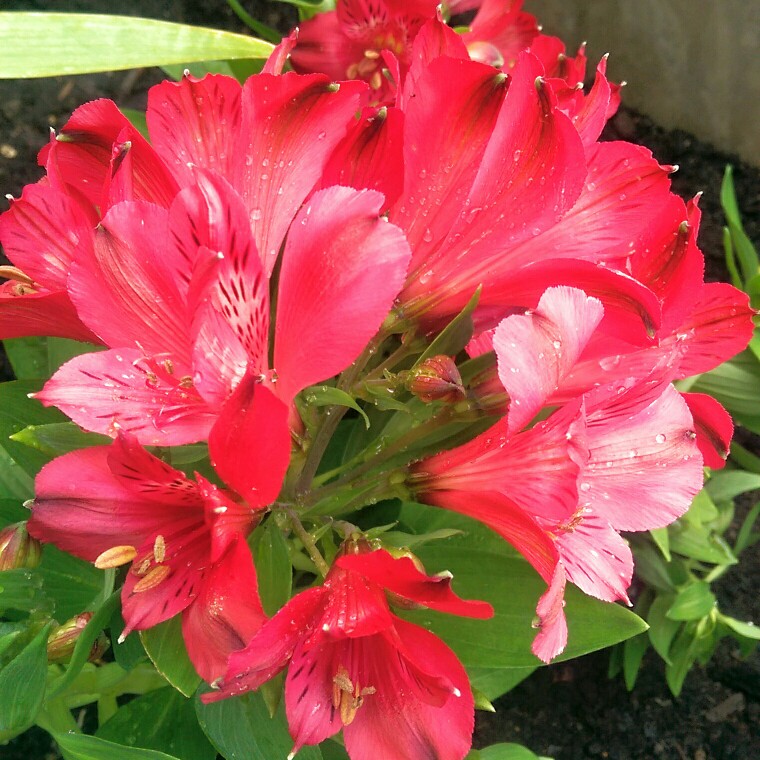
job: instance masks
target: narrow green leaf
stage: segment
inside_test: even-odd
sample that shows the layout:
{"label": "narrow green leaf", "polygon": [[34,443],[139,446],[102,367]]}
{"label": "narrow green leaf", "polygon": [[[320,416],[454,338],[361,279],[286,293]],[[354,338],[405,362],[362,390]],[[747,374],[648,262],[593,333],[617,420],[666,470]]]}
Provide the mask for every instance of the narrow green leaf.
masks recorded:
{"label": "narrow green leaf", "polygon": [[30,337],[3,340],[3,344],[17,379],[22,380],[31,380],[50,377],[63,363],[80,354],[100,350],[104,348],[69,339],[50,337]]}
{"label": "narrow green leaf", "polygon": [[649,530],[650,534],[656,546],[658,547],[666,561],[670,561],[671,559],[668,528],[660,528]]}
{"label": "narrow green leaf", "polygon": [[695,628],[690,625],[682,628],[671,649],[671,664],[666,666],[666,680],[671,691],[676,697],[680,694],[684,680],[695,660],[697,647],[694,634]]}
{"label": "narrow green leaf", "polygon": [[271,44],[251,37],[217,30],[136,17],[86,14],[1,12],[0,21],[0,78],[27,78],[87,73],[202,61],[250,58],[267,58],[273,49]]}
{"label": "narrow green leaf", "polygon": [[735,554],[739,554],[758,540],[759,533],[752,533],[752,529],[760,513],[760,502],[757,502],[747,515],[737,535],[735,546]]}
{"label": "narrow green leaf", "polygon": [[51,624],[47,624],[17,656],[0,671],[0,742],[3,742],[32,725],[44,699],[47,671],[47,638]]}
{"label": "narrow green leaf", "polygon": [[56,733],[54,737],[65,760],[177,760],[179,759],[159,751],[130,747],[110,742],[94,736],[84,734],[64,733]]}
{"label": "narrow green leaf", "polygon": [[87,662],[94,643],[98,636],[106,627],[119,603],[119,592],[114,592],[97,610],[78,637],[71,659],[64,674],[50,686],[50,698],[54,697],[61,693],[71,684]]}
{"label": "narrow green leaf", "polygon": [[715,502],[728,501],[743,493],[760,489],[760,474],[738,470],[724,470],[713,474],[705,487]]}
{"label": "narrow green leaf", "polygon": [[672,552],[690,558],[721,565],[726,564],[735,564],[737,560],[730,547],[723,538],[704,526],[684,523],[671,527],[670,538],[670,547]]}
{"label": "narrow green leaf", "polygon": [[472,314],[477,306],[481,292],[481,287],[478,288],[463,309],[438,335],[418,359],[414,366],[418,366],[422,362],[431,357],[439,355],[445,355],[454,356],[464,348],[472,337],[473,331]]}
{"label": "narrow green leaf", "polygon": [[49,457],[55,457],[78,449],[100,445],[107,445],[111,442],[108,437],[95,433],[86,432],[72,422],[63,422],[43,425],[30,425],[18,432],[11,435],[10,439],[36,449]]}
{"label": "narrow green leaf", "polygon": [[719,514],[718,510],[713,501],[708,490],[703,488],[695,497],[689,509],[682,519],[688,522],[699,524],[711,522],[717,518]]}
{"label": "narrow green leaf", "polygon": [[366,428],[369,429],[370,425],[370,421],[367,415],[352,397],[348,393],[331,386],[322,385],[318,386],[312,386],[304,390],[304,398],[310,404],[318,407],[335,405],[348,407],[358,412],[364,420]]}
{"label": "narrow green leaf", "polygon": [[644,655],[649,647],[650,642],[646,633],[642,633],[623,642],[623,671],[626,687],[629,692],[633,690]]}
{"label": "narrow green leaf", "polygon": [[666,614],[669,619],[679,621],[686,621],[699,619],[709,614],[715,606],[716,599],[710,588],[709,582],[701,581],[695,581],[678,593],[673,603]]}
{"label": "narrow green leaf", "polygon": [[0,615],[9,610],[14,610],[28,612],[43,610],[50,612],[52,608],[52,604],[44,592],[42,578],[39,572],[23,569],[4,570],[0,574]]}
{"label": "narrow green leaf", "polygon": [[116,662],[126,671],[130,671],[137,665],[147,659],[147,654],[142,645],[140,637],[136,635],[131,636],[127,636],[123,642],[119,643],[118,639],[122,634],[125,624],[121,614],[121,610],[117,609],[111,618],[110,629],[111,646]]}
{"label": "narrow green leaf", "polygon": [[98,729],[95,736],[117,744],[165,752],[181,760],[216,760],[216,751],[207,740],[198,723],[192,699],[187,699],[169,685],[139,697],[122,706],[115,715]]}
{"label": "narrow green leaf", "polygon": [[521,745],[513,743],[499,743],[479,750],[479,760],[542,760],[537,755]]}
{"label": "narrow green leaf", "polygon": [[145,650],[158,671],[178,690],[187,697],[192,696],[200,683],[201,679],[188,657],[181,631],[181,616],[177,615],[172,619],[144,631],[140,631],[140,637]]}
{"label": "narrow green leaf", "polygon": [[[196,710],[200,724],[207,737],[226,760],[270,760],[287,757],[293,746],[293,740],[289,733],[282,705],[274,719],[270,718],[263,699],[259,693],[249,693],[241,697],[222,700],[211,704],[203,704],[200,700],[196,700]],[[323,760],[319,747],[307,745],[298,752],[298,760]]]}
{"label": "narrow green leaf", "polygon": [[760,627],[750,621],[744,622],[722,614],[719,617],[720,621],[733,631],[743,637],[756,640],[760,640]]}
{"label": "narrow green leaf", "polygon": [[291,596],[292,584],[292,568],[288,544],[274,519],[269,519],[263,527],[261,537],[257,544],[255,556],[259,587],[259,592],[264,610],[267,615],[272,616],[280,609]]}
{"label": "narrow green leaf", "polygon": [[756,250],[744,231],[735,193],[733,179],[733,167],[727,164],[724,175],[720,195],[721,203],[727,220],[734,252],[738,258],[742,273],[745,282],[758,273],[758,268],[760,264]]}

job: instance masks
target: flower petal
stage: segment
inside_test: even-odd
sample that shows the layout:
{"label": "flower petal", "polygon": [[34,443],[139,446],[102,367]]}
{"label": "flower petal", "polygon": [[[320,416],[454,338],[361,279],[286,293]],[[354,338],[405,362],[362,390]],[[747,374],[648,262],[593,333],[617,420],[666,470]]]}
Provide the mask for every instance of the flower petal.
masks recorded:
{"label": "flower petal", "polygon": [[734,431],[734,426],[730,415],[717,400],[707,394],[697,393],[681,393],[682,397],[686,402],[694,420],[695,430],[697,435],[696,442],[700,452],[703,457],[705,466],[715,469],[720,469],[725,465]]}
{"label": "flower petal", "polygon": [[403,282],[409,258],[409,249],[401,231],[378,216],[383,204],[383,197],[375,191],[335,187],[315,193],[307,207],[299,213],[288,236],[280,271],[273,366],[278,378],[277,392],[280,398],[288,401],[303,388],[331,377],[348,367],[378,330],[388,313]]}
{"label": "flower petal", "polygon": [[560,563],[555,569],[549,587],[540,599],[536,608],[539,632],[536,636],[531,648],[532,652],[544,662],[548,663],[562,652],[566,646],[568,635],[567,623],[564,611],[564,591],[566,583],[564,567]]}

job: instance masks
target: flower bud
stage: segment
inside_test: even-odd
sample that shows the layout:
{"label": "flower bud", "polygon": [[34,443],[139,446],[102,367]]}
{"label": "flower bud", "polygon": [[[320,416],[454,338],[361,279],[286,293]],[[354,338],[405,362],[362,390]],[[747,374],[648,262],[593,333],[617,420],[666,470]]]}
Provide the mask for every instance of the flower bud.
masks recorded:
{"label": "flower bud", "polygon": [[[47,647],[48,660],[52,663],[60,663],[67,662],[71,657],[80,635],[93,616],[92,612],[87,611],[74,616],[63,624],[53,629],[48,638]],[[108,639],[101,633],[93,644],[88,658],[90,661],[98,659],[105,651],[108,645]]]}
{"label": "flower bud", "polygon": [[20,522],[5,527],[0,532],[0,571],[21,568],[34,568],[39,565],[41,558],[41,543],[27,533],[26,522]]}
{"label": "flower bud", "polygon": [[451,357],[444,355],[436,355],[425,360],[410,372],[405,384],[409,391],[426,403],[434,401],[442,401],[452,403],[464,399],[466,394],[458,368]]}

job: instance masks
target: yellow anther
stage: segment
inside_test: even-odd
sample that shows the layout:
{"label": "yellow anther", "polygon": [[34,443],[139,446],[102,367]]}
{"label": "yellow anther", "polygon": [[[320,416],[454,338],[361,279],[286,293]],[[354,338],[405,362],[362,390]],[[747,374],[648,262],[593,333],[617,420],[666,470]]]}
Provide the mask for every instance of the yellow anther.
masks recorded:
{"label": "yellow anther", "polygon": [[119,545],[106,550],[97,557],[94,563],[95,567],[99,569],[106,569],[118,567],[133,561],[137,555],[137,551],[135,547],[130,545]]}
{"label": "yellow anther", "polygon": [[170,567],[166,565],[157,565],[137,582],[133,588],[131,593],[140,593],[151,589],[157,586],[167,578],[171,571]]}
{"label": "yellow anther", "polygon": [[166,554],[166,546],[164,537],[159,534],[155,538],[154,543],[153,552],[156,563],[160,563],[164,561]]}

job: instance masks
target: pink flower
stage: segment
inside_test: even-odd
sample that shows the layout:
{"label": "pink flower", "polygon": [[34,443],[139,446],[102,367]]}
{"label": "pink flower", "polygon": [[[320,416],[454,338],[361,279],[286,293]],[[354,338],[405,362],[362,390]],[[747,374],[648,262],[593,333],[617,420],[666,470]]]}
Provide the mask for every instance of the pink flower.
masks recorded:
{"label": "pink flower", "polygon": [[470,748],[474,717],[472,696],[467,676],[453,652],[427,630],[401,620],[390,612],[386,591],[395,598],[445,612],[485,619],[493,613],[488,603],[463,601],[450,590],[450,576],[425,576],[409,558],[394,559],[384,550],[370,552],[344,555],[336,561],[322,586],[299,593],[262,627],[244,650],[232,655],[219,695],[207,695],[205,699],[213,700],[255,689],[288,666],[285,689],[286,712],[295,744],[292,756],[305,744],[317,744],[343,728],[346,748],[352,760],[437,757],[446,760],[461,760]]}
{"label": "pink flower", "polygon": [[[286,406],[302,388],[338,374],[356,358],[385,318],[404,279],[409,252],[401,232],[379,216],[385,201],[376,191],[331,187],[312,192],[333,150],[346,133],[358,101],[359,84],[336,88],[319,76],[263,75],[249,79],[244,88],[228,77],[212,77],[160,85],[151,92],[148,116],[156,150],[149,160],[175,182],[175,194],[154,192],[152,201],[138,200],[128,190],[145,186],[141,172],[126,165],[131,148],[106,184],[127,198],[109,207],[90,246],[81,246],[69,264],[65,285],[80,320],[112,350],[79,356],[62,367],[37,396],[43,403],[58,406],[84,428],[112,435],[120,429],[134,433],[145,444],[173,445],[204,439],[245,374],[264,380]],[[74,122],[85,121],[93,131],[73,130],[55,149],[71,164],[94,176],[103,152],[93,156],[89,148],[112,138],[100,104],[95,114],[75,114]],[[270,276],[287,232],[280,265],[271,367],[269,346]]]}
{"label": "pink flower", "polygon": [[223,673],[227,657],[233,650],[243,647],[265,620],[256,589],[256,573],[245,536],[257,525],[261,508],[276,498],[288,461],[288,441],[270,441],[271,452],[265,467],[258,468],[257,499],[244,505],[197,474],[195,482],[142,449],[132,437],[121,434],[112,445],[76,451],[53,460],[38,474],[29,530],[33,536],[104,568],[131,563],[122,591],[122,611],[126,625],[122,637],[134,630],[145,630],[182,612],[183,637],[192,661],[203,678],[212,681]]}

